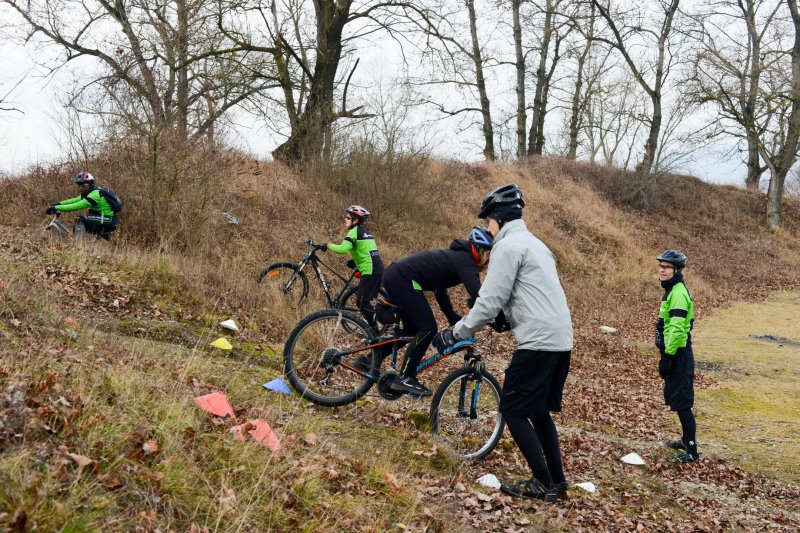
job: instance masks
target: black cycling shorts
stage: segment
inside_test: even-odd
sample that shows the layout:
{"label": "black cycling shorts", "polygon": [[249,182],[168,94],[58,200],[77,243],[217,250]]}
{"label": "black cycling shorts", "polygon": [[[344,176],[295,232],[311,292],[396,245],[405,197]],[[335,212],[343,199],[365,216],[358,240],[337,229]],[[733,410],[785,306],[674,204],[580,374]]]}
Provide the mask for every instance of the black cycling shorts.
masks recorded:
{"label": "black cycling shorts", "polygon": [[665,404],[669,406],[671,410],[676,411],[692,408],[694,403],[694,384],[695,366],[692,347],[689,345],[677,350],[669,374],[665,380],[664,387],[664,398]]}
{"label": "black cycling shorts", "polygon": [[516,350],[506,371],[502,389],[499,410],[504,416],[537,420],[549,412],[561,412],[563,389],[569,371],[571,351]]}

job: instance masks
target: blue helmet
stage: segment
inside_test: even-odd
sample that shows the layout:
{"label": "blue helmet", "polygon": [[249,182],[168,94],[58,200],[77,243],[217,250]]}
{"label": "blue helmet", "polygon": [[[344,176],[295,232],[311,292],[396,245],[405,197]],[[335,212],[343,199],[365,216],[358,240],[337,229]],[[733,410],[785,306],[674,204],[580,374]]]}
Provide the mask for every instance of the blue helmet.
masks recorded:
{"label": "blue helmet", "polygon": [[473,244],[478,248],[491,249],[493,245],[493,235],[485,228],[474,227],[471,231],[468,238],[469,242]]}
{"label": "blue helmet", "polygon": [[673,264],[677,270],[684,268],[686,264],[686,255],[678,250],[666,250],[659,255],[656,259],[659,261],[661,261]]}

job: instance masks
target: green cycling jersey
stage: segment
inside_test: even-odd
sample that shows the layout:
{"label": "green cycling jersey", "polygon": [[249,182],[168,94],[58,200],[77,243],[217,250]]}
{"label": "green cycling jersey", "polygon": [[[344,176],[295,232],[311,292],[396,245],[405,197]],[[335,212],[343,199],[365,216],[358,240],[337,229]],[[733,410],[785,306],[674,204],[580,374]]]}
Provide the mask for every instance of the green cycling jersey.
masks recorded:
{"label": "green cycling jersey", "polygon": [[382,274],[384,268],[374,236],[365,229],[360,223],[351,227],[341,244],[336,244],[328,243],[327,249],[336,253],[343,254],[350,253],[357,268],[363,275]]}

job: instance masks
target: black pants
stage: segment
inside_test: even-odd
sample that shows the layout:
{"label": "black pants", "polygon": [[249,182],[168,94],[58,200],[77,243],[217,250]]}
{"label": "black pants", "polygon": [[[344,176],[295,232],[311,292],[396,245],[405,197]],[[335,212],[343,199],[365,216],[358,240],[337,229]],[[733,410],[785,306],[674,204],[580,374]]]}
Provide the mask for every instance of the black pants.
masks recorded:
{"label": "black pants", "polygon": [[403,363],[400,368],[400,372],[406,376],[416,376],[416,370],[432,340],[433,336],[437,330],[437,324],[432,310],[423,292],[412,287],[412,281],[395,274],[390,270],[383,276],[384,288],[391,302],[398,307],[405,334],[415,336],[414,340],[408,346]]}
{"label": "black pants", "polygon": [[665,379],[664,386],[664,402],[674,411],[680,411],[693,408],[694,399],[694,386],[695,366],[692,348],[690,344],[685,347],[677,350],[669,374]]}
{"label": "black pants", "polygon": [[102,238],[108,238],[110,234],[117,229],[119,222],[116,215],[111,218],[90,214],[91,215],[77,217],[76,226],[77,229],[78,223],[82,224],[86,233],[96,235]]}
{"label": "black pants", "polygon": [[547,487],[554,483],[560,483],[565,481],[557,429],[549,413],[561,411],[564,385],[569,371],[571,351],[554,352],[535,350],[517,350],[514,354],[505,374],[499,409],[503,415],[513,438],[526,460],[534,477]]}
{"label": "black pants", "polygon": [[372,301],[378,296],[382,279],[382,273],[374,274],[362,275],[356,294],[356,304],[369,324],[374,327],[376,326],[375,319],[375,310]]}

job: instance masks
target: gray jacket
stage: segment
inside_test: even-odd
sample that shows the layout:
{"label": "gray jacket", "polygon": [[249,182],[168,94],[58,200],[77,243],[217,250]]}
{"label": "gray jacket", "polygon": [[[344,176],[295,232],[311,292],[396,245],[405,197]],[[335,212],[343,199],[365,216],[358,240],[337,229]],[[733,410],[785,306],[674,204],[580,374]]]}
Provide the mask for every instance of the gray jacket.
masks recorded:
{"label": "gray jacket", "polygon": [[571,318],[565,294],[559,280],[554,256],[544,243],[529,232],[524,221],[519,219],[505,224],[496,237],[492,251],[487,274],[476,301],[469,313],[453,327],[454,334],[457,339],[465,339],[497,316],[502,308],[516,338],[519,349],[551,351],[567,351],[573,348],[573,332]]}

